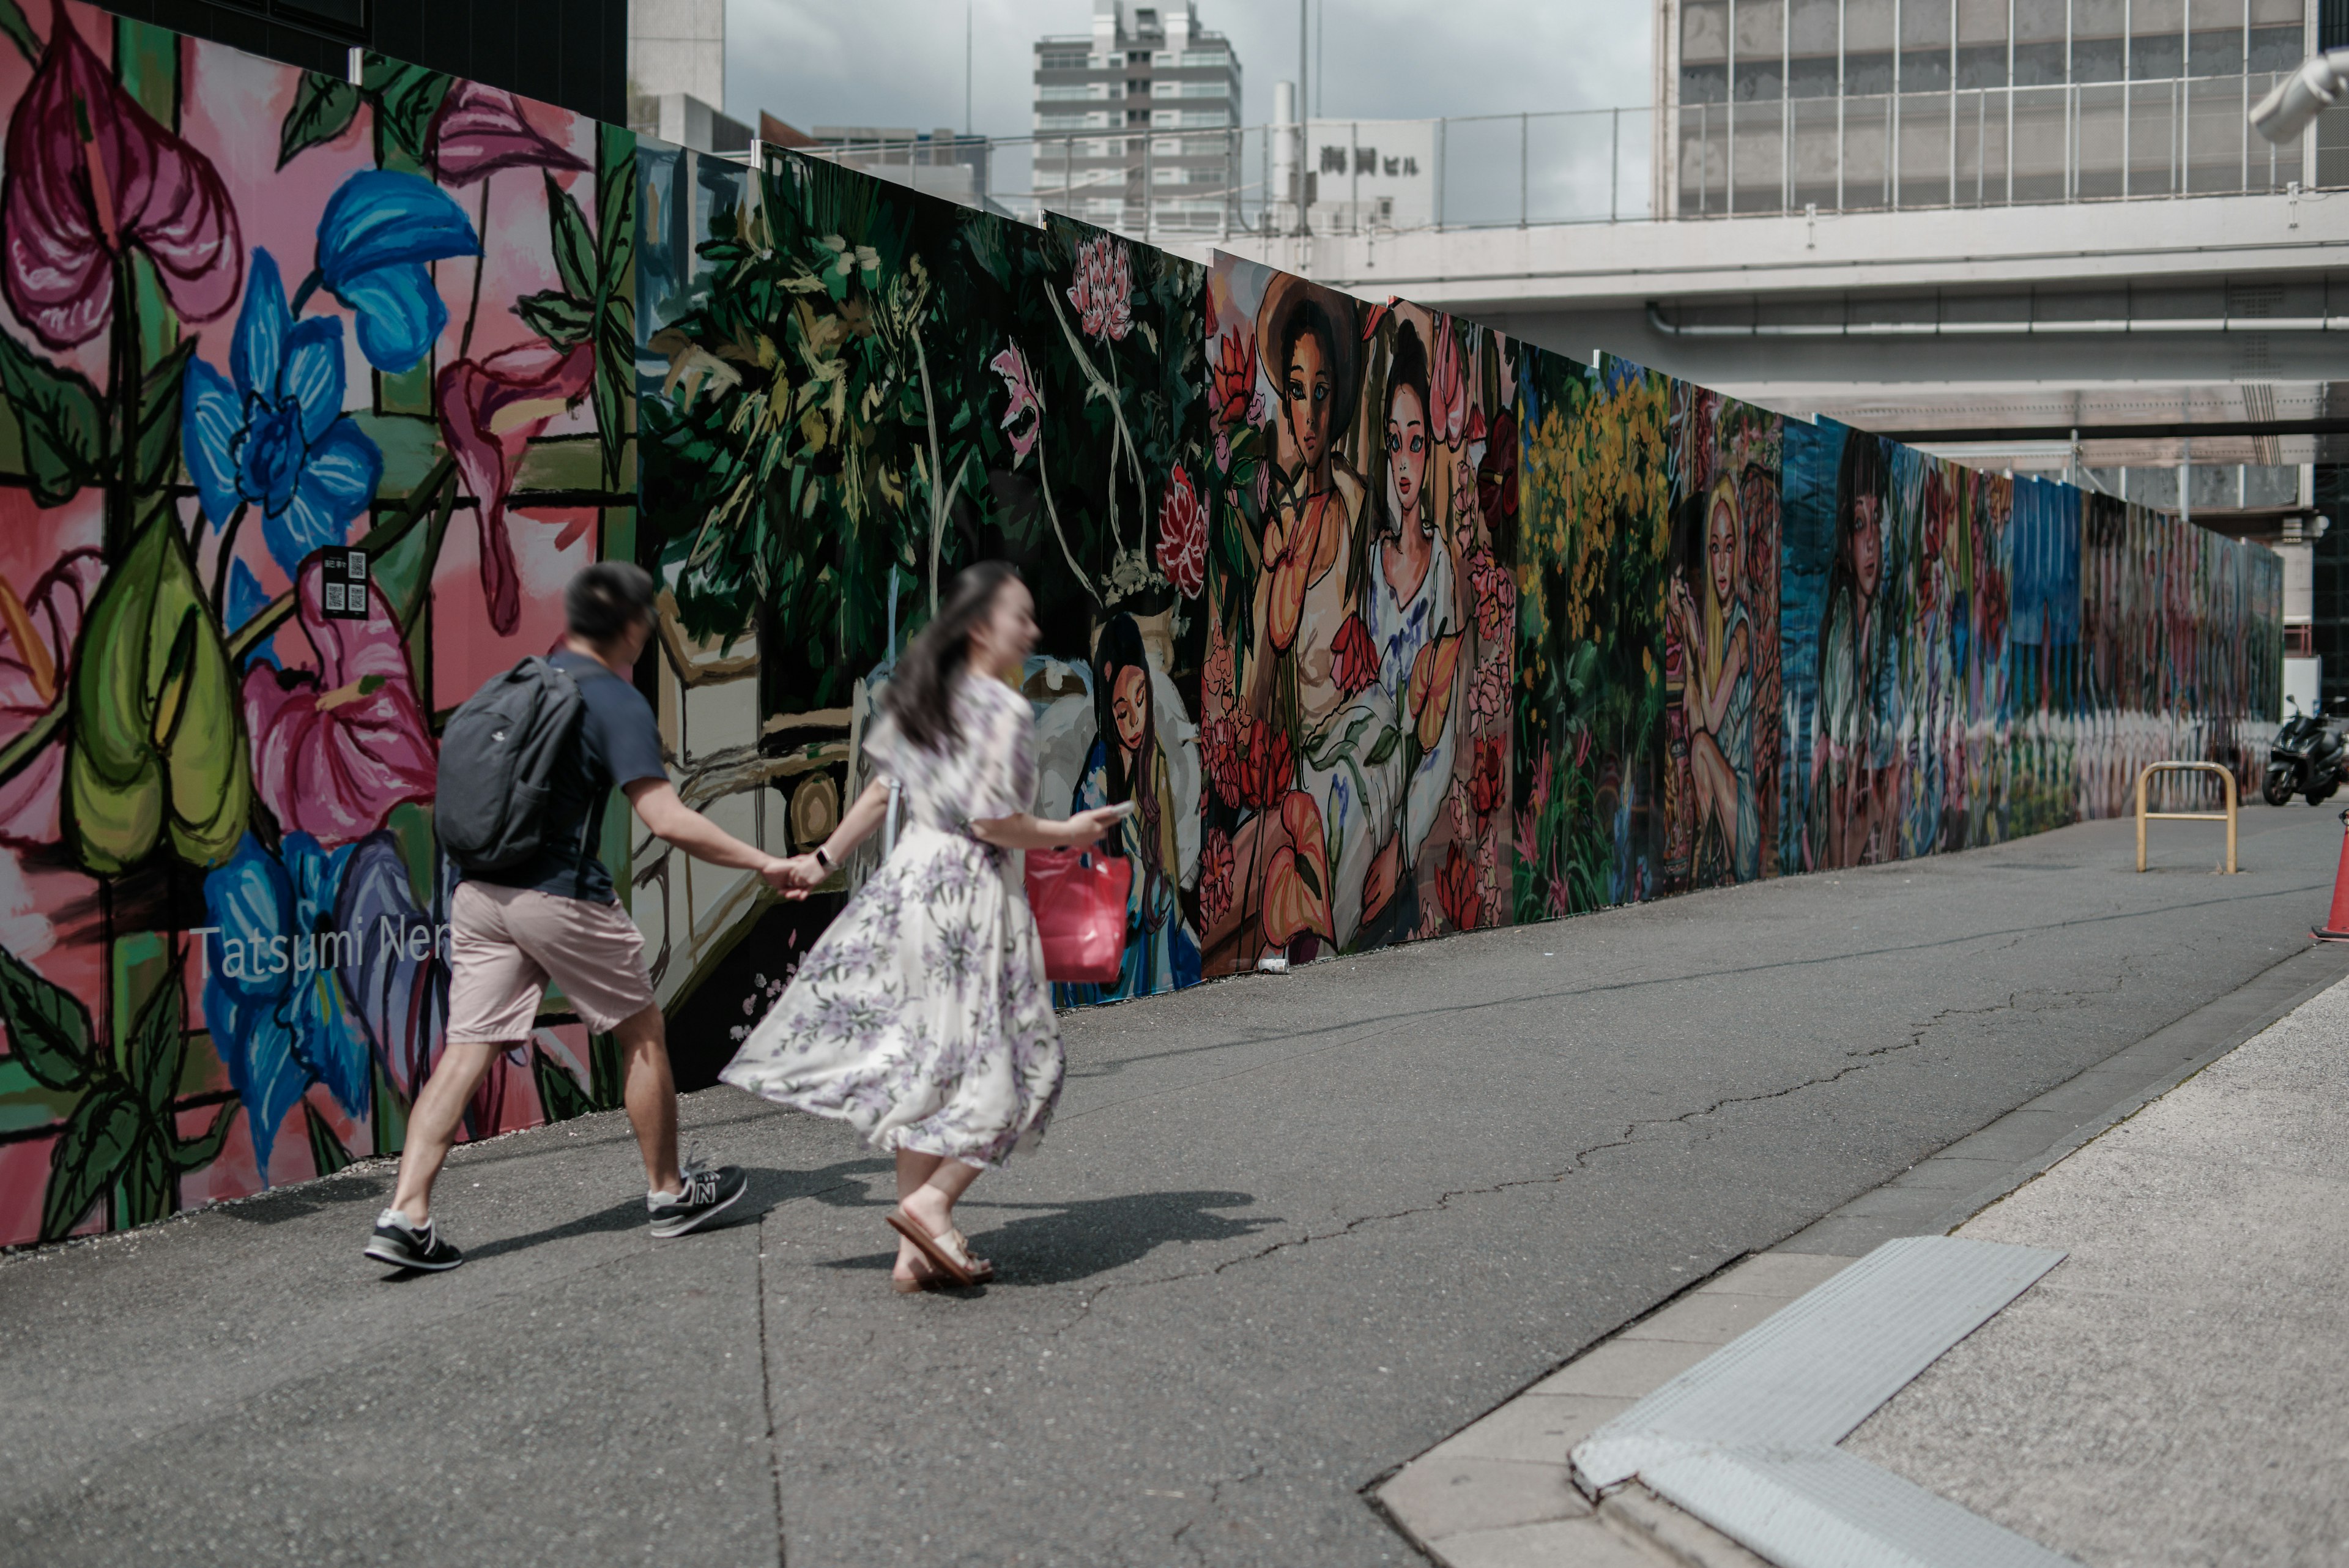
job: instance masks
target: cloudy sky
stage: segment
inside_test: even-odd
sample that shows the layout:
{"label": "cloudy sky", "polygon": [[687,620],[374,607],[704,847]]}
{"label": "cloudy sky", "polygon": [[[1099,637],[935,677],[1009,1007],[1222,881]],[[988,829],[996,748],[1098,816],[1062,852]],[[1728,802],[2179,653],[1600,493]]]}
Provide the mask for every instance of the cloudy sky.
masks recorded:
{"label": "cloudy sky", "polygon": [[[729,0],[728,111],[752,123],[761,108],[804,130],[817,124],[962,129],[965,107],[965,5],[974,20],[971,115],[978,132],[1017,136],[1029,133],[1031,43],[1042,34],[1085,33],[1091,23],[1089,0]],[[1643,105],[1649,100],[1650,0],[1309,0],[1325,81],[1315,88],[1318,112],[1338,118],[1414,118]],[[1298,62],[1297,0],[1199,0],[1201,25],[1229,35],[1243,65],[1246,122],[1269,119],[1274,82],[1295,77]]]}

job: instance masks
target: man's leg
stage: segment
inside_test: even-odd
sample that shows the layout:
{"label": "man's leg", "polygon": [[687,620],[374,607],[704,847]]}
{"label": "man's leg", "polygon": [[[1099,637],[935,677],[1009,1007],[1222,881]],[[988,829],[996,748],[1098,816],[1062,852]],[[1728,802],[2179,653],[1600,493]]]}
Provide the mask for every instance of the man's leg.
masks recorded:
{"label": "man's leg", "polygon": [[410,1109],[392,1208],[399,1210],[416,1228],[427,1224],[431,1189],[449,1154],[469,1100],[500,1054],[521,1043],[450,1043]]}
{"label": "man's leg", "polygon": [[677,1102],[672,1072],[666,1046],[665,1022],[661,1010],[656,1005],[646,1007],[620,1023],[614,1031],[624,1061],[624,1103],[644,1161],[650,1192],[674,1195],[681,1191],[677,1128]]}

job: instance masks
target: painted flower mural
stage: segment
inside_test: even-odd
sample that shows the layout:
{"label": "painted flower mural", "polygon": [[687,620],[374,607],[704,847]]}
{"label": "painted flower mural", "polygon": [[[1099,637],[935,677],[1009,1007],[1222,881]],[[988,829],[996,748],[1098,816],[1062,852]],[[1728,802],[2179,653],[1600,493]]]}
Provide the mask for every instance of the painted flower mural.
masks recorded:
{"label": "painted flower mural", "polygon": [[1175,465],[1159,512],[1157,561],[1170,582],[1187,598],[1196,598],[1204,587],[1206,564],[1206,512],[1183,466]]}
{"label": "painted flower mural", "polygon": [[205,321],[223,314],[238,296],[243,260],[237,220],[212,164],[157,121],[118,81],[83,40],[70,7],[59,6],[31,86],[11,116],[6,142],[6,179],[0,211],[5,261],[0,282],[12,310],[50,348],[68,348],[99,335],[113,320],[119,260],[136,252],[153,262],[173,307],[190,320]]}
{"label": "painted flower mural", "polygon": [[182,450],[204,514],[215,529],[232,526],[247,509],[258,508],[267,549],[282,569],[291,575],[309,553],[341,540],[380,483],[383,463],[378,448],[345,412],[344,323],[334,317],[292,318],[276,264],[265,249],[257,249],[232,350],[232,380],[199,357],[189,363],[182,409]]}
{"label": "painted flower mural", "polygon": [[256,1159],[265,1179],[279,1127],[311,1084],[322,1084],[338,1105],[356,1116],[368,1111],[368,1045],[344,997],[339,977],[366,933],[344,929],[336,919],[336,901],[349,847],[327,851],[307,834],[294,833],[274,856],[249,834],[230,860],[205,878],[206,925],[218,932],[218,958],[203,988],[203,1013],[249,1117]]}
{"label": "painted flower mural", "polygon": [[[371,59],[358,83],[276,67],[66,1],[0,31],[33,65],[8,96],[0,210],[0,391],[10,417],[0,474],[14,544],[0,579],[0,841],[40,904],[0,956],[0,1105],[45,1161],[36,1192],[0,1179],[0,1244],[160,1219],[182,1202],[304,1177],[398,1145],[400,1110],[439,1050],[446,998],[445,888],[431,836],[435,708],[444,710],[560,622],[529,573],[557,558],[553,539],[506,540],[509,510],[559,493],[572,537],[636,498],[621,487],[633,376],[633,139],[498,91]],[[585,1033],[496,1078],[468,1120],[478,1133],[601,1104],[617,1080]],[[534,169],[547,196],[465,214],[449,192]],[[482,583],[437,567],[465,496],[481,529]]]}
{"label": "painted flower mural", "polygon": [[282,825],[300,829],[328,847],[347,844],[376,830],[397,805],[431,799],[435,784],[435,747],[412,683],[400,631],[381,594],[371,583],[354,587],[367,597],[359,618],[326,617],[324,606],[324,566],[313,560],[299,573],[297,620],[317,659],[316,666],[282,671],[264,662],[247,669],[242,695],[254,753],[256,790]]}
{"label": "painted flower mural", "polygon": [[565,351],[543,340],[518,345],[480,360],[460,359],[441,371],[439,385],[443,434],[466,487],[477,498],[482,582],[492,627],[502,634],[512,631],[520,613],[520,591],[506,514],[517,460],[529,441],[543,431],[549,421],[585,396],[597,370],[592,348],[585,345]]}
{"label": "painted flower mural", "polygon": [[296,312],[313,286],[321,286],[356,315],[357,341],[368,362],[380,369],[400,373],[414,368],[439,337],[450,317],[426,264],[480,253],[481,242],[470,219],[447,193],[419,176],[388,169],[356,172],[334,193],[319,221],[316,273],[304,284]]}

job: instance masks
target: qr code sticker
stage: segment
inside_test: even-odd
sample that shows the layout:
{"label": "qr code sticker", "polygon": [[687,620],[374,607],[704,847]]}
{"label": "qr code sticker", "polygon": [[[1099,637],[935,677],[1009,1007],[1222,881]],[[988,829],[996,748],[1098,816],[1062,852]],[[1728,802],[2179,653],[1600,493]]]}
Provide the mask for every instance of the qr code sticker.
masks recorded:
{"label": "qr code sticker", "polygon": [[324,586],[325,607],[328,612],[339,612],[345,608],[345,586],[338,582],[327,581]]}
{"label": "qr code sticker", "polygon": [[347,555],[347,575],[354,583],[364,582],[368,576],[368,558],[363,550],[352,550]]}

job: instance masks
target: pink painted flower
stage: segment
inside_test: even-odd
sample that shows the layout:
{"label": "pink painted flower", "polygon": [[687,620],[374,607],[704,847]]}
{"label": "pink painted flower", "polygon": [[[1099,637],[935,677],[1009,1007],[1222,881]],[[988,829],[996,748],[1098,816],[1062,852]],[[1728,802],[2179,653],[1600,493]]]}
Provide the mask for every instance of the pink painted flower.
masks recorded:
{"label": "pink painted flower", "polygon": [[[67,552],[42,576],[21,601],[5,579],[0,579],[0,745],[13,741],[42,718],[59,701],[68,677],[68,664],[88,601],[104,574],[102,556],[93,548]],[[58,794],[66,749],[52,742],[14,778],[0,785],[0,843],[24,847],[55,843],[59,834]]]}
{"label": "pink painted flower", "polygon": [[477,500],[482,579],[492,628],[501,636],[511,634],[519,619],[519,581],[504,516],[515,464],[524,447],[550,421],[586,395],[595,371],[593,345],[585,343],[567,352],[541,338],[503,349],[479,361],[460,359],[442,369],[438,385],[442,433],[465,484]]}
{"label": "pink painted flower", "polygon": [[1161,506],[1156,559],[1169,579],[1186,597],[1196,598],[1204,587],[1206,541],[1206,514],[1185,470],[1177,462]]}
{"label": "pink painted flower", "polygon": [[1234,852],[1229,837],[1222,828],[1209,830],[1203,846],[1198,881],[1201,911],[1208,926],[1216,923],[1231,906]]}
{"label": "pink painted flower", "polygon": [[322,607],[324,566],[315,556],[303,567],[296,584],[300,626],[318,656],[317,669],[281,671],[259,662],[245,672],[243,697],[258,793],[285,829],[305,831],[328,848],[360,839],[381,826],[391,808],[404,802],[430,800],[435,791],[436,760],[427,721],[415,694],[399,628],[380,592],[368,583],[366,619],[329,618]]}
{"label": "pink painted flower", "polygon": [[442,184],[462,186],[504,169],[524,166],[582,171],[587,164],[533,127],[512,94],[474,81],[460,79],[451,85],[437,114],[432,132],[433,157]]}
{"label": "pink painted flower", "polygon": [[51,348],[68,348],[99,335],[112,317],[116,258],[134,249],[149,255],[175,309],[187,321],[213,320],[235,303],[243,282],[243,253],[236,217],[212,164],[157,122],[125,89],[76,32],[71,8],[58,5],[49,44],[7,130],[5,191],[0,191],[0,233],[5,235],[0,286],[17,316]]}
{"label": "pink painted flower", "polygon": [[1496,655],[1479,663],[1469,693],[1470,708],[1477,716],[1487,719],[1498,716],[1507,708],[1507,678],[1505,655]]}
{"label": "pink painted flower", "polygon": [[[1015,465],[1033,450],[1040,435],[1042,403],[1034,387],[1031,370],[1022,350],[1013,342],[988,363],[1003,379],[1010,403],[999,426],[1010,433]],[[1037,416],[1022,429],[1013,428],[1030,411]]]}
{"label": "pink painted flower", "polygon": [[1485,642],[1498,642],[1512,622],[1516,607],[1516,585],[1511,572],[1498,565],[1491,549],[1478,545],[1465,558],[1473,596],[1476,603],[1479,634]]}
{"label": "pink painted flower", "polygon": [[1083,334],[1098,340],[1123,340],[1133,326],[1131,315],[1132,272],[1130,257],[1123,242],[1106,235],[1080,244],[1073,285],[1066,291],[1068,298],[1080,313]]}
{"label": "pink painted flower", "polygon": [[1431,370],[1431,394],[1433,406],[1430,412],[1431,431],[1445,445],[1459,445],[1466,427],[1468,399],[1457,333],[1449,316],[1437,317],[1434,332],[1434,350]]}

